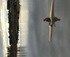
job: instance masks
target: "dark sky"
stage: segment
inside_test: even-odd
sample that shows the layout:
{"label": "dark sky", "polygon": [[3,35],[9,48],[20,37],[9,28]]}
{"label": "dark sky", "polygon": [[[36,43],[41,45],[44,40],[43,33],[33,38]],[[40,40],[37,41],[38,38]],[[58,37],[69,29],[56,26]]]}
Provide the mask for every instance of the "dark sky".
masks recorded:
{"label": "dark sky", "polygon": [[55,8],[54,14],[55,16],[61,19],[61,21],[56,23],[56,27],[53,28],[53,35],[52,42],[49,42],[48,39],[48,23],[40,21],[43,19],[41,18],[49,17],[50,6],[51,0],[29,0],[29,32],[28,45],[29,53],[28,54],[29,56],[27,57],[70,57],[70,25],[69,27],[70,21],[70,5],[69,7],[70,3],[70,0],[54,0],[55,2],[55,7],[54,10]]}

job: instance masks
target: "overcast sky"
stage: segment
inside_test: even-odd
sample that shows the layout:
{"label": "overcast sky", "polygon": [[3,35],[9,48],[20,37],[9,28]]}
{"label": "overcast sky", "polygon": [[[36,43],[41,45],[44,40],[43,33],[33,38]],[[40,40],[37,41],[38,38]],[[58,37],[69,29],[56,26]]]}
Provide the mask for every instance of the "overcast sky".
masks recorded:
{"label": "overcast sky", "polygon": [[[42,18],[49,17],[50,4],[51,0],[28,0],[29,2],[29,9],[28,7],[29,13],[29,43],[28,41],[29,47],[29,51],[30,53],[28,57],[35,57],[33,56],[38,57],[48,57],[46,56],[51,57],[70,57],[70,25],[69,27],[70,21],[70,5],[69,7],[70,3],[70,0],[55,0],[55,16],[59,17],[61,20],[61,21],[56,23],[56,27],[54,27],[53,32],[52,44],[53,45],[49,44],[48,37],[48,23],[42,23],[41,20]],[[27,36],[27,32],[25,35],[22,31],[23,31],[23,28],[26,32],[27,30],[28,29],[24,29],[23,23],[23,21],[27,21],[25,23],[25,25],[28,20],[27,19],[27,15],[24,14],[28,14],[28,11],[25,9],[27,9],[26,0],[22,0],[21,2],[23,2],[20,4],[23,4],[24,1],[24,6],[20,6],[22,7],[21,9],[21,13],[23,13],[19,15],[21,15],[20,25],[21,23],[20,30],[21,28],[20,34],[21,32],[21,37],[22,39],[20,39],[21,43],[21,46],[23,46],[23,39],[28,38],[25,36]],[[0,36],[1,41],[0,42],[1,42],[0,45],[0,51],[2,51],[2,41],[1,43],[2,39]],[[2,52],[0,53],[0,57],[2,57]],[[24,27],[27,28],[27,26]],[[24,35],[25,37],[22,36]],[[1,4],[1,1],[0,3]],[[0,7],[1,9],[1,6]]]}
{"label": "overcast sky", "polygon": [[3,41],[2,36],[1,25],[1,12],[2,0],[0,0],[0,57],[3,57]]}
{"label": "overcast sky", "polygon": [[49,31],[48,27],[48,23],[46,22],[42,22],[41,19],[44,18],[49,17],[50,7],[51,0],[28,0],[29,2],[29,17],[30,15],[29,20],[29,36],[28,40],[29,38],[28,42],[29,52],[29,56],[27,57],[70,57],[70,25],[69,27],[70,23],[70,0],[54,0],[55,2],[54,7],[55,5],[54,10],[55,10],[54,13],[55,16],[61,19],[61,21],[59,22],[54,23],[56,24],[56,27],[53,27],[53,33],[52,42],[49,42],[48,39],[48,29]]}

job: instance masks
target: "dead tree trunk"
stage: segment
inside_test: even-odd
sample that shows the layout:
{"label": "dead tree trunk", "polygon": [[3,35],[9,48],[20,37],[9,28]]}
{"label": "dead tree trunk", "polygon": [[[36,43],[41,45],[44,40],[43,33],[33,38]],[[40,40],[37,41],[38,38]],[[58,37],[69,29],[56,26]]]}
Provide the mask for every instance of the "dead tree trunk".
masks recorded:
{"label": "dead tree trunk", "polygon": [[8,14],[9,24],[9,40],[10,48],[8,57],[17,57],[17,48],[18,38],[19,26],[19,15],[20,9],[19,0],[7,0],[7,9],[9,10]]}

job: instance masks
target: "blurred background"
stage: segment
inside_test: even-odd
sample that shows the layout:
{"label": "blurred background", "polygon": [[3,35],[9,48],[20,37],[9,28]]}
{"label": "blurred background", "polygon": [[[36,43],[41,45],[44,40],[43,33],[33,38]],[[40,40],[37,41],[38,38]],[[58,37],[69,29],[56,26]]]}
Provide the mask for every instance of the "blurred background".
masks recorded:
{"label": "blurred background", "polygon": [[[20,5],[21,9],[20,7],[20,13],[19,26],[19,37],[18,46],[18,50],[21,50],[19,51],[18,52],[18,57],[26,57],[26,50],[27,44],[28,30],[28,6],[27,2],[28,4],[27,0],[20,0]],[[0,22],[0,32],[1,38],[0,36],[1,41],[0,42],[1,42],[0,46],[1,44],[0,49],[2,52],[0,54],[1,54],[0,57],[7,57],[8,53],[8,50],[6,49],[8,49],[10,45],[9,44],[9,40],[8,35],[9,37],[8,30],[9,26],[8,21],[8,15],[7,4],[7,0],[0,0],[1,1],[0,4],[1,2],[0,13],[0,17],[1,15]]]}
{"label": "blurred background", "polygon": [[[70,29],[69,31],[70,27],[69,25],[70,23],[70,8],[69,4],[70,6],[70,1],[68,0],[53,0],[55,1],[54,14],[57,17],[61,19],[61,21],[60,22],[56,22],[56,27],[53,28],[53,36],[51,44],[48,40],[48,30],[49,30],[48,26],[49,24],[45,22],[42,22],[42,19],[48,17],[49,17],[50,9],[51,0],[20,0],[21,9],[20,10],[19,28],[19,39],[18,46],[21,51],[20,52],[20,57],[25,57],[23,56],[28,57],[70,57],[70,37],[69,39],[70,35]],[[1,16],[0,21],[0,52],[1,50],[0,55],[0,57],[5,57],[7,53],[7,47],[9,46],[8,39],[8,18],[6,17],[8,17],[7,13],[8,15],[7,5],[6,7],[7,3],[7,0],[0,0],[0,18]]]}

